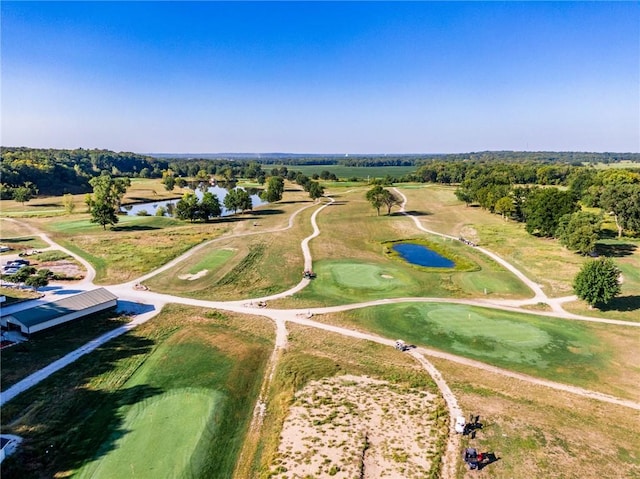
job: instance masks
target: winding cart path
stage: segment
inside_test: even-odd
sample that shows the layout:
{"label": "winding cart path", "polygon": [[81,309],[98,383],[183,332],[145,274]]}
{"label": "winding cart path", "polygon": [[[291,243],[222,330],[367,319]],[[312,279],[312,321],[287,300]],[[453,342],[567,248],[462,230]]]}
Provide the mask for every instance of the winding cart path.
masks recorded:
{"label": "winding cart path", "polygon": [[[444,302],[486,307],[537,315],[559,317],[575,320],[606,323],[632,327],[640,327],[640,323],[636,323],[581,316],[566,312],[562,308],[562,303],[576,298],[549,298],[540,287],[512,265],[494,253],[483,248],[475,247],[510,271],[526,284],[535,293],[532,298],[524,300],[467,300],[444,298],[394,298],[330,307],[281,310],[266,308],[260,309],[250,306],[251,303],[277,299],[295,294],[309,284],[309,279],[302,279],[299,284],[286,291],[265,297],[225,302],[199,300],[133,289],[135,285],[172,267],[202,249],[221,239],[217,238],[194,248],[158,269],[127,283],[105,287],[119,297],[122,304],[126,304],[129,311],[136,314],[133,321],[102,335],[24,379],[0,393],[0,407],[21,393],[110,340],[127,332],[158,314],[166,303],[176,303],[270,317],[276,325],[276,340],[267,375],[264,379],[251,428],[259,428],[265,406],[264,399],[274,373],[281,350],[286,347],[288,334],[285,322],[291,322],[354,338],[371,341],[390,346],[395,345],[393,340],[372,334],[311,320],[312,316],[392,303],[411,302]],[[640,410],[640,402],[617,398],[609,395],[513,372],[463,357],[426,348],[418,347],[410,353],[433,378],[448,406],[450,418],[450,432],[442,467],[443,478],[454,478],[458,460],[459,437],[453,430],[455,418],[463,414],[454,395],[438,370],[428,361],[427,357],[435,357],[587,398]],[[321,234],[316,219],[318,214],[333,202],[333,198],[328,198],[329,202],[321,205],[311,216],[313,233],[301,242],[305,270],[312,270],[312,257],[309,246],[310,241]],[[58,245],[47,236],[30,228],[52,247],[62,250],[82,263],[87,270],[87,277],[76,286],[92,288],[95,271],[89,263],[71,251]],[[394,188],[395,192],[404,199],[400,211],[411,219],[418,229],[427,233],[457,240],[457,238],[425,228],[418,218],[407,213],[405,209],[407,199],[399,190]],[[300,212],[317,204],[306,205],[292,213],[286,227],[257,232],[242,233],[236,236],[253,235],[285,230],[293,227],[295,219]],[[523,311],[519,306],[540,302],[548,303],[554,312]]]}

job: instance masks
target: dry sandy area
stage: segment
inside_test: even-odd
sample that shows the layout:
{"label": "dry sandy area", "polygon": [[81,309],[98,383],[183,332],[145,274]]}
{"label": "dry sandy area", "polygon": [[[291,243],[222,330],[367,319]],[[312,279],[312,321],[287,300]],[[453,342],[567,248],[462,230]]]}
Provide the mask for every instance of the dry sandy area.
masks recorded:
{"label": "dry sandy area", "polygon": [[434,423],[432,417],[437,405],[434,395],[423,390],[403,388],[393,384],[364,377],[340,376],[311,383],[297,394],[283,427],[277,462],[272,468],[273,477],[284,479],[305,478],[412,478],[425,477],[431,467],[437,433],[432,427]]}
{"label": "dry sandy area", "polygon": [[179,275],[178,278],[182,280],[187,280],[192,281],[200,278],[205,276],[208,272],[208,270],[204,269],[206,270],[202,270],[195,274],[187,274]]}
{"label": "dry sandy area", "polygon": [[58,261],[47,262],[43,262],[38,264],[38,268],[46,268],[53,272],[57,274],[63,274],[70,278],[83,278],[86,273],[83,267],[76,262],[72,260],[56,260]]}

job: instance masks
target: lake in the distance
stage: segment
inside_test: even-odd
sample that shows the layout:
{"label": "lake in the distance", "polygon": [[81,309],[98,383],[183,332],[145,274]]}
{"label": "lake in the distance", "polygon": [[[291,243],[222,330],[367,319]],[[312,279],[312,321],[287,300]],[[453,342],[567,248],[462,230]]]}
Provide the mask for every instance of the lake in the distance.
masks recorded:
{"label": "lake in the distance", "polygon": [[[142,211],[146,211],[149,216],[154,216],[158,208],[162,206],[167,208],[169,204],[175,205],[180,199],[174,199],[172,200],[167,200],[144,203],[140,203],[122,206],[121,210],[129,216],[136,216]],[[211,186],[206,190],[217,196],[220,203],[222,212],[221,216],[228,216],[234,213],[233,212],[225,208],[223,203],[228,191],[227,189],[217,186]],[[268,203],[264,201],[256,194],[250,196],[253,208],[267,204]],[[194,191],[199,200],[202,198],[204,192],[201,188],[198,188]]]}
{"label": "lake in the distance", "polygon": [[392,245],[392,249],[400,255],[407,262],[425,267],[446,268],[451,268],[455,267],[455,263],[432,250],[422,245],[413,243],[400,243]]}

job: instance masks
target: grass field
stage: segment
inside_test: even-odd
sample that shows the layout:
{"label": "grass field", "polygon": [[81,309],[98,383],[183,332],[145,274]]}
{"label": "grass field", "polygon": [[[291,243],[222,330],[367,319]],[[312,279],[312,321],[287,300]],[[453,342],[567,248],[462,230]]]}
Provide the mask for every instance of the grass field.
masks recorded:
{"label": "grass field", "polygon": [[[288,171],[299,171],[310,177],[315,174],[319,174],[324,171],[328,171],[334,174],[341,179],[358,178],[364,180],[378,178],[383,178],[388,175],[394,178],[399,178],[411,173],[415,173],[418,167],[416,166],[387,166],[365,167],[354,167],[339,165],[287,165]],[[281,167],[284,165],[269,165],[269,167],[263,167],[267,171],[275,167]]]}
{"label": "grass field", "polygon": [[199,471],[200,465],[192,460],[193,453],[200,442],[210,440],[206,435],[216,435],[216,410],[220,410],[224,399],[221,393],[213,393],[207,389],[201,390],[184,389],[172,391],[137,403],[126,411],[122,421],[122,429],[130,432],[126,434],[116,433],[118,438],[113,441],[113,448],[102,457],[82,468],[75,477],[82,478],[139,478],[182,477],[193,471]]}
{"label": "grass field", "polygon": [[[299,242],[311,233],[309,219],[316,207],[309,202],[295,201],[278,207],[279,213],[258,218],[258,226],[243,231],[245,236],[230,238],[222,238],[194,254],[179,265],[146,281],[145,284],[155,291],[177,294],[196,298],[229,300],[263,296],[283,291],[295,285],[300,281],[304,264]],[[299,213],[295,221],[294,228],[281,231],[265,232],[269,228],[281,229],[287,225],[290,214],[307,205],[313,206]],[[199,277],[187,277],[200,273]]]}
{"label": "grass field", "polygon": [[633,365],[640,357],[640,352],[630,353],[637,341],[637,333],[626,328],[534,316],[462,305],[435,303],[404,303],[373,307],[334,315],[320,316],[315,319],[346,325],[373,332],[389,338],[402,338],[407,342],[431,347],[508,369],[552,380],[580,386],[632,399],[637,396],[637,385],[640,380],[640,371]]}
{"label": "grass field", "polygon": [[431,359],[453,391],[466,415],[479,415],[483,428],[477,432],[475,439],[463,437],[462,447],[474,447],[484,452],[494,452],[499,460],[480,471],[471,471],[461,463],[458,470],[457,479],[487,478],[498,479],[529,478],[603,479],[640,478],[640,439],[636,433],[640,426],[640,416],[629,409],[586,399],[480,370],[465,367],[443,360]]}
{"label": "grass field", "polygon": [[23,436],[26,440],[18,452],[3,464],[3,478],[66,477],[80,470],[82,477],[177,477],[185,474],[191,477],[231,477],[262,379],[265,365],[272,349],[273,326],[265,320],[192,308],[170,306],[152,321],[112,341],[13,400],[1,410],[3,430]]}

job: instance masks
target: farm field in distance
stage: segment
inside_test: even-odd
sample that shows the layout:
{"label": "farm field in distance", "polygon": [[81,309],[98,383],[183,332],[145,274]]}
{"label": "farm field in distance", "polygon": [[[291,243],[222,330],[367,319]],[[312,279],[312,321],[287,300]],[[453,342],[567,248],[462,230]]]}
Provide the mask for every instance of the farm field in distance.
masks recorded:
{"label": "farm field in distance", "polygon": [[[479,414],[484,427],[474,437],[458,435],[459,447],[473,446],[496,454],[497,460],[475,475],[456,457],[455,477],[511,478],[528,466],[536,477],[615,478],[623,472],[639,476],[640,443],[632,434],[640,425],[628,407],[551,389],[534,382],[539,379],[586,389],[630,402],[638,400],[637,328],[554,317],[549,304],[533,303],[534,292],[514,274],[470,245],[423,231],[395,205],[379,215],[365,197],[369,187],[364,183],[324,182],[326,198],[313,202],[298,184],[287,182],[283,200],[240,214],[205,223],[150,216],[122,216],[115,227],[102,229],[83,210],[69,214],[26,215],[20,223],[1,218],[2,242],[27,248],[49,248],[36,232],[45,231],[51,239],[88,261],[97,272],[95,283],[133,296],[132,282],[141,277],[140,301],[146,293],[164,295],[161,314],[99,348],[2,406],[2,431],[25,437],[24,445],[2,465],[5,477],[176,477],[181,476],[250,478],[351,477],[364,467],[379,472],[372,477],[438,477],[441,461],[452,461],[448,448],[449,407],[427,371],[408,353],[395,350],[388,344],[399,338],[414,346],[456,356],[461,362],[425,355],[446,380],[465,415]],[[540,285],[550,300],[571,294],[573,276],[588,259],[569,251],[556,240],[529,235],[521,224],[457,200],[454,186],[413,183],[390,186],[407,197],[406,211],[426,229],[468,239],[499,255]],[[115,315],[84,328],[81,321],[0,353],[11,374],[3,375],[2,390],[97,335],[129,320]],[[623,272],[622,294],[605,309],[591,309],[582,301],[562,303],[567,311],[585,316],[638,322],[640,252],[637,238],[600,238],[598,250],[613,258]],[[390,244],[399,241],[422,243],[455,262],[452,269],[417,267],[390,253]],[[308,242],[315,278],[299,288],[306,262],[299,245],[314,232],[314,220],[319,234]],[[145,180],[129,198],[145,199],[163,186],[156,180]],[[394,425],[405,423],[415,441],[405,443]],[[326,313],[325,309],[369,302],[356,309]],[[501,375],[500,370],[528,375],[530,382]],[[357,334],[374,334],[381,342],[367,341]],[[175,264],[157,274],[152,273],[173,260]],[[260,310],[257,300],[273,295]],[[65,255],[52,249],[53,260]],[[21,217],[17,204],[11,218]],[[628,421],[617,428],[609,421]]]}

